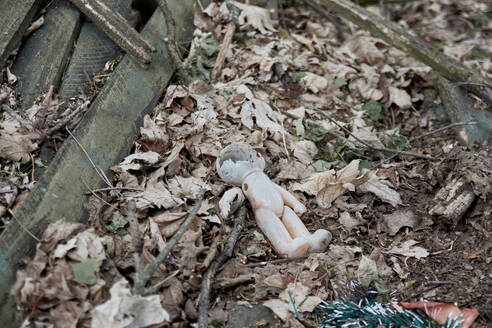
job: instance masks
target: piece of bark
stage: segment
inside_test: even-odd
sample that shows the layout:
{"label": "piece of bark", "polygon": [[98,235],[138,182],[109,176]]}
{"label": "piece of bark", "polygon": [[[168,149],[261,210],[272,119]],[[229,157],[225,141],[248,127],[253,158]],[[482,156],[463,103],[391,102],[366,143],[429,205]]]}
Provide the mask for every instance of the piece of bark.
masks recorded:
{"label": "piece of bark", "polygon": [[45,15],[45,22],[41,28],[31,34],[24,43],[19,52],[12,67],[12,71],[19,79],[16,91],[21,95],[20,108],[25,109],[31,107],[38,96],[47,92],[52,85],[57,89],[63,73],[72,53],[74,42],[80,30],[81,20],[80,12],[69,3],[61,0],[56,0],[49,6]]}
{"label": "piece of bark", "polygon": [[0,69],[3,68],[8,58],[11,54],[20,44],[23,36],[42,3],[42,0],[1,0],[0,5]]}
{"label": "piece of bark", "polygon": [[[118,163],[128,154],[138,133],[144,116],[152,111],[174,73],[163,39],[166,34],[165,22],[161,12],[156,10],[141,34],[158,49],[153,55],[152,62],[147,69],[143,69],[138,63],[128,56],[123,59],[110,78],[73,134],[85,148],[93,161],[109,175],[109,167]],[[87,185],[94,190],[102,185],[102,180],[73,138],[69,138],[58,152],[43,176],[39,180],[16,214],[17,218],[35,235],[40,236],[48,224],[64,217],[69,221],[84,222],[89,217],[85,208]],[[15,280],[15,274],[25,258],[33,255],[35,241],[13,221],[5,229],[0,236],[0,316],[5,327],[14,327],[15,303],[9,292]],[[193,0],[174,0],[168,1],[177,21],[178,43],[188,46],[193,34]]]}
{"label": "piece of bark", "polygon": [[474,93],[480,97],[490,105],[492,102],[492,93],[491,82],[472,69],[468,68],[456,60],[442,53],[428,44],[420,38],[413,36],[403,30],[395,24],[386,21],[379,16],[347,0],[320,0],[330,10],[368,31],[374,36],[380,38],[386,42],[425,64],[429,66],[439,74],[452,82],[460,82],[461,86]]}
{"label": "piece of bark", "polygon": [[476,197],[471,186],[463,178],[457,177],[450,181],[436,193],[434,200],[437,203],[430,209],[429,214],[433,215],[437,215],[448,221],[453,229],[471,206]]}
{"label": "piece of bark", "polygon": [[144,66],[150,63],[152,59],[151,52],[155,51],[155,48],[146,41],[121,15],[107,6],[99,0],[69,0],[81,11],[105,33],[109,37],[124,50]]}

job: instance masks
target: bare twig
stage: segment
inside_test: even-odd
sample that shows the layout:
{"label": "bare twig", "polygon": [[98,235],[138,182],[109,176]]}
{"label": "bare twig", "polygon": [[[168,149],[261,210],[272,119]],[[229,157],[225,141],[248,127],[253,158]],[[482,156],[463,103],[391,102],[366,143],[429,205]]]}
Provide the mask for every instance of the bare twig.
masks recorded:
{"label": "bare twig", "polygon": [[232,255],[234,247],[245,224],[246,208],[242,207],[239,211],[232,230],[228,238],[224,249],[209,268],[202,279],[201,292],[199,302],[199,315],[198,328],[208,328],[208,315],[210,300],[210,294],[215,276],[221,267]]}
{"label": "bare twig", "polygon": [[453,282],[449,281],[426,281],[428,282],[424,282],[424,286],[435,285],[446,285],[453,284]]}
{"label": "bare twig", "polygon": [[114,11],[101,1],[99,0],[71,0],[69,1],[82,12],[92,21],[110,38],[121,48],[133,57],[144,66],[150,63],[152,59],[150,52],[154,52],[155,48],[142,38],[140,34],[118,13]]}
{"label": "bare twig", "polygon": [[50,136],[57,131],[61,129],[69,123],[74,117],[80,113],[85,111],[88,107],[89,101],[86,101],[75,109],[69,114],[67,116],[60,120],[52,127],[46,131],[46,136]]}
{"label": "bare twig", "polygon": [[37,237],[29,230],[27,228],[23,223],[19,220],[11,209],[8,209],[8,211],[19,225],[20,225],[23,230],[25,231],[34,239],[39,243],[41,240]]}
{"label": "bare twig", "polygon": [[150,287],[145,289],[143,295],[155,294],[159,288],[163,285],[168,281],[177,275],[180,271],[181,270],[175,270],[175,271],[161,281]]}
{"label": "bare twig", "polygon": [[86,188],[90,190],[89,193],[91,194],[100,201],[104,203],[108,206],[114,208],[112,209],[118,210],[118,209],[115,205],[111,204],[99,196],[94,192],[92,191],[84,179],[81,178],[81,180],[86,187]]}
{"label": "bare twig", "polygon": [[132,239],[136,254],[140,254],[142,251],[142,242],[139,229],[138,220],[136,214],[136,205],[134,200],[130,200],[128,204],[127,218],[129,223],[129,229]]}
{"label": "bare twig", "polygon": [[269,264],[277,264],[293,262],[300,261],[307,259],[307,257],[303,257],[301,258],[293,258],[295,259],[283,258],[279,259],[270,261],[265,261],[254,263],[247,264],[248,267],[252,268]]}
{"label": "bare twig", "polygon": [[141,192],[145,191],[141,188],[125,187],[108,187],[104,188],[94,189],[86,192],[86,193],[84,194],[89,195],[95,192],[103,192],[115,190],[119,190],[136,191]]}
{"label": "bare twig", "polygon": [[92,165],[96,172],[106,184],[110,187],[112,187],[112,185],[110,181],[107,177],[102,169],[95,165],[88,153],[85,149],[80,143],[77,139],[67,127],[65,127],[66,130],[69,134],[74,140],[84,153]]}
{"label": "bare twig", "polygon": [[137,216],[136,215],[136,205],[134,200],[130,200],[128,204],[127,217],[129,224],[129,228],[130,234],[132,238],[132,243],[135,250],[133,254],[134,258],[135,266],[135,272],[138,274],[141,270],[141,259],[140,255],[142,252],[142,243],[140,233]]}
{"label": "bare twig", "polygon": [[5,104],[3,104],[2,107],[3,110],[13,118],[18,121],[21,125],[29,131],[32,132],[34,129],[31,123],[29,122],[20,115],[9,106]]}
{"label": "bare twig", "polygon": [[180,57],[177,51],[176,42],[176,27],[174,19],[167,5],[167,0],[159,0],[159,6],[164,16],[166,22],[167,30],[167,35],[166,46],[169,55],[174,65],[178,75],[181,79],[184,84],[186,85],[190,84],[193,80],[186,70]]}
{"label": "bare twig", "polygon": [[[325,112],[314,108],[312,108],[315,112],[321,114],[344,131],[353,137],[357,141],[364,146],[374,151],[381,152],[388,152],[401,155],[405,155],[423,159],[430,160],[434,160],[434,157],[417,153],[399,150],[389,148],[381,147],[375,147],[365,142],[356,136],[349,130],[332,118]],[[384,158],[384,156],[380,155],[381,158]]]}
{"label": "bare twig", "polygon": [[474,125],[479,123],[475,121],[468,121],[466,122],[459,122],[453,123],[443,127],[433,130],[418,136],[411,138],[410,141],[414,141],[428,136],[434,134],[438,133],[451,128],[461,126],[470,125]]}
{"label": "bare twig", "polygon": [[165,259],[175,245],[180,239],[183,234],[194,220],[198,211],[201,206],[202,201],[206,190],[202,188],[197,196],[195,204],[192,210],[178,230],[168,242],[155,259],[154,261],[149,264],[142,270],[137,271],[135,276],[135,280],[133,290],[135,294],[142,295],[145,290],[145,286],[150,279],[157,268]]}
{"label": "bare twig", "polygon": [[224,62],[236,28],[236,26],[233,22],[229,22],[226,27],[226,31],[222,45],[211,73],[211,78],[215,80],[220,73]]}

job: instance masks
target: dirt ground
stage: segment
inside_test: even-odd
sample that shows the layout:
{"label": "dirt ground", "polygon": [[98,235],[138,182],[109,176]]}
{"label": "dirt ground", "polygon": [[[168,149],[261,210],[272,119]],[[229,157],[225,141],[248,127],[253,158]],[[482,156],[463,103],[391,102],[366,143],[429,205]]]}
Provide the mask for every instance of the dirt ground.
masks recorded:
{"label": "dirt ground", "polygon": [[[152,261],[175,233],[193,207],[201,187],[207,190],[196,218],[150,280],[150,285],[159,284],[155,294],[168,322],[154,327],[189,327],[197,322],[201,280],[216,255],[222,251],[235,218],[224,218],[218,201],[230,187],[218,177],[214,163],[222,148],[232,142],[247,142],[266,159],[266,175],[295,195],[308,208],[302,219],[309,231],[328,229],[333,236],[328,250],[297,260],[286,260],[277,255],[257,225],[249,203],[246,221],[231,258],[220,269],[211,293],[209,317],[211,326],[221,327],[235,323],[232,308],[261,304],[272,310],[285,327],[317,326],[322,320],[314,311],[320,301],[340,299],[342,285],[351,280],[364,281],[387,296],[405,302],[423,300],[452,303],[462,308],[474,308],[480,313],[474,327],[492,326],[492,152],[490,138],[464,147],[459,137],[462,126],[453,129],[437,94],[429,68],[343,20],[343,40],[337,39],[337,29],[328,20],[304,6],[288,6],[279,12],[279,24],[270,18],[268,11],[245,7],[243,20],[235,35],[221,75],[213,82],[209,74],[219,51],[227,25],[226,16],[217,5],[200,14],[188,64],[194,79],[203,81],[189,86],[171,85],[152,114],[146,117],[134,153],[112,167],[115,190],[96,194],[86,205],[91,213],[90,226],[59,223],[45,233],[52,238],[39,244],[36,257],[19,275],[13,291],[20,309],[18,317],[38,327],[66,326],[63,322],[77,322],[77,326],[89,327],[92,320],[110,320],[95,310],[116,297],[111,290],[122,278],[130,286],[134,283],[136,267],[134,253],[138,253],[143,267]],[[432,0],[397,4],[387,8],[393,20],[487,77],[492,77],[491,13],[485,2]],[[433,160],[369,149],[356,141],[355,136],[374,147],[383,147],[432,156]],[[142,250],[138,252],[129,222],[132,215],[137,216]],[[257,327],[268,326],[265,311],[252,312]],[[135,213],[128,209],[129,201],[135,202]],[[292,312],[292,305],[302,315],[300,320]],[[14,200],[2,200],[8,208]],[[155,317],[142,310],[149,320]],[[369,10],[379,13],[377,5]],[[120,287],[123,294],[130,290]]]}

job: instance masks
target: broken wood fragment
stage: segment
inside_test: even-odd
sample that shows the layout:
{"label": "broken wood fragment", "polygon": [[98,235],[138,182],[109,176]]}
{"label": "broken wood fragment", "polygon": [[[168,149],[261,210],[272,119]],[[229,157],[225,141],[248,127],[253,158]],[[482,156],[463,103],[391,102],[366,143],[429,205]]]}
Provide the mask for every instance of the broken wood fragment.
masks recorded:
{"label": "broken wood fragment", "polygon": [[21,98],[20,105],[21,109],[27,109],[32,106],[38,96],[45,93],[53,86],[57,89],[72,52],[75,40],[80,30],[81,20],[81,16],[80,12],[67,2],[56,0],[48,7],[45,15],[44,24],[40,29],[32,33],[24,42],[12,66],[12,71],[19,79],[16,91],[20,94]]}
{"label": "broken wood fragment", "polygon": [[120,14],[114,11],[99,0],[69,0],[92,21],[109,37],[119,46],[143,65],[151,63],[152,57],[150,53],[155,51],[155,48],[146,41]]}
{"label": "broken wood fragment", "polygon": [[23,36],[42,3],[42,0],[25,0],[21,1],[17,0],[2,0],[0,4],[0,68],[3,68],[8,58],[11,54],[20,44]]}
{"label": "broken wood fragment", "polygon": [[211,77],[212,79],[216,79],[217,77],[220,73],[228,51],[230,45],[235,32],[236,26],[233,22],[229,22],[227,26],[226,27],[226,31],[221,48],[217,57],[216,61],[212,70]]}
{"label": "broken wood fragment", "polygon": [[464,178],[458,177],[448,183],[436,193],[434,200],[436,204],[430,209],[429,214],[433,215],[437,215],[448,221],[451,227],[455,228],[458,222],[464,215],[472,205],[476,197],[470,184],[466,182]]}

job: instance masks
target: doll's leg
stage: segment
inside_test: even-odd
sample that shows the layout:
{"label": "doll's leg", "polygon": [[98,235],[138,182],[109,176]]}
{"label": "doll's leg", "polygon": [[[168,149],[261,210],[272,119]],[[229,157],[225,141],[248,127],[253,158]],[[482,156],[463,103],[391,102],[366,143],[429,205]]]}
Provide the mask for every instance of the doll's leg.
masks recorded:
{"label": "doll's leg", "polygon": [[303,238],[292,238],[284,225],[278,217],[271,210],[264,208],[260,208],[255,211],[255,217],[258,225],[271,243],[277,252],[290,258],[303,257],[309,249],[309,243]]}
{"label": "doll's leg", "polygon": [[295,213],[302,214],[306,212],[306,207],[300,202],[289,192],[283,188],[276,184],[275,183],[276,188],[279,192],[285,204],[292,208],[293,209]]}
{"label": "doll's leg", "polygon": [[284,210],[282,218],[282,222],[285,226],[293,239],[298,237],[305,238],[308,242],[312,252],[323,252],[331,241],[332,237],[330,232],[326,230],[320,229],[312,234],[308,231],[304,224],[292,209],[284,205]]}
{"label": "doll's leg", "polygon": [[295,212],[288,206],[284,206],[282,218],[282,222],[285,226],[291,237],[294,238],[298,237],[309,238],[311,235],[307,229],[304,224]]}

